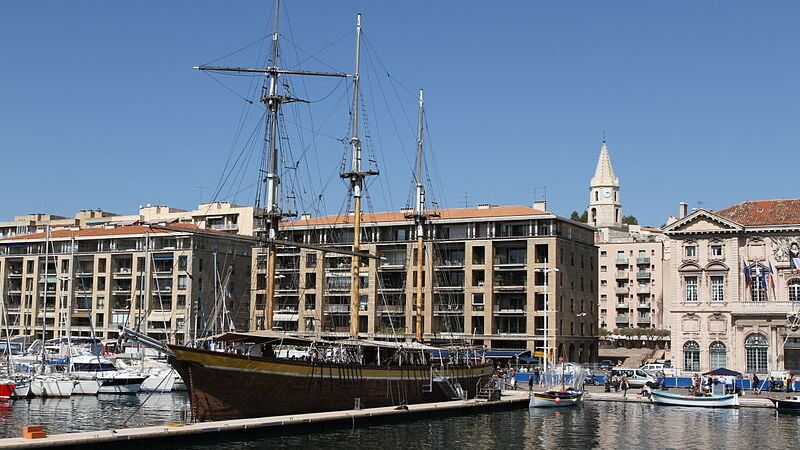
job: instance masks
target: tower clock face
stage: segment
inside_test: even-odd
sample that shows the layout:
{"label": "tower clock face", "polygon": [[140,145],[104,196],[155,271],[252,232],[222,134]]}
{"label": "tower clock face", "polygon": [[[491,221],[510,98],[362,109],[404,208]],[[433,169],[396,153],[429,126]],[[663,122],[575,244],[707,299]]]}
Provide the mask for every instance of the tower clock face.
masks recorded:
{"label": "tower clock face", "polygon": [[610,198],[612,194],[612,190],[609,188],[604,188],[603,191],[603,196],[606,198]]}

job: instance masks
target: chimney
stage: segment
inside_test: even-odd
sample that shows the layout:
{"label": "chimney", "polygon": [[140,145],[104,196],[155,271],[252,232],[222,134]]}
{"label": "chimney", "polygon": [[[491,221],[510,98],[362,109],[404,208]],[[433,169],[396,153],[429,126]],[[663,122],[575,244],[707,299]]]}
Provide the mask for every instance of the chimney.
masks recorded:
{"label": "chimney", "polygon": [[492,205],[488,203],[481,203],[476,207],[479,209],[490,209]]}
{"label": "chimney", "polygon": [[533,209],[535,209],[543,211],[547,211],[547,201],[545,200],[535,200],[533,203]]}
{"label": "chimney", "polygon": [[688,215],[688,204],[685,202],[680,202],[679,205],[679,214],[678,219],[682,219]]}

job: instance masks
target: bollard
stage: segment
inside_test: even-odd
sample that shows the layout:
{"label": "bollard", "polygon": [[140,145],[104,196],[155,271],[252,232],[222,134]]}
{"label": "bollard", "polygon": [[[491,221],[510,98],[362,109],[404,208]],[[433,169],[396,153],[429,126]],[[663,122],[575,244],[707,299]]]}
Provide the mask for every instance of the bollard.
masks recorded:
{"label": "bollard", "polygon": [[43,429],[42,425],[31,425],[23,427],[23,439],[35,439],[44,438],[47,436]]}

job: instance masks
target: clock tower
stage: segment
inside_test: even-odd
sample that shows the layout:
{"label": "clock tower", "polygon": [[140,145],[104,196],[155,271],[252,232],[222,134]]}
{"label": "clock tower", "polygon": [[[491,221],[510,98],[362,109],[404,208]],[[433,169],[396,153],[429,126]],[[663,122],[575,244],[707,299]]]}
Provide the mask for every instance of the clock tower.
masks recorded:
{"label": "clock tower", "polygon": [[597,165],[589,187],[590,200],[587,212],[588,224],[597,227],[621,227],[622,211],[619,192],[619,181],[614,172],[606,140],[603,140]]}

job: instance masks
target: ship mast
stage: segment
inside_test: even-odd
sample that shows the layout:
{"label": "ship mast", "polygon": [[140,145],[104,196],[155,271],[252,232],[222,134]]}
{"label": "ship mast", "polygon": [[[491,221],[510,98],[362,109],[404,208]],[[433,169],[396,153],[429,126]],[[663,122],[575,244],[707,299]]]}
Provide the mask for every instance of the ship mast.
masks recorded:
{"label": "ship mast", "polygon": [[360,236],[362,208],[362,196],[364,179],[369,176],[378,175],[378,171],[363,171],[361,165],[362,154],[361,141],[359,137],[359,119],[360,97],[359,89],[360,81],[361,22],[361,13],[357,14],[355,57],[355,68],[353,76],[353,90],[351,144],[352,153],[351,172],[343,173],[340,177],[349,179],[354,203],[354,221],[352,250],[355,254],[352,258],[350,317],[350,336],[357,340],[359,332],[359,304],[360,292],[359,277],[361,257],[360,252]]}
{"label": "ship mast", "polygon": [[261,101],[267,109],[266,140],[268,144],[268,163],[263,181],[266,186],[266,204],[259,218],[261,223],[267,227],[267,236],[260,244],[267,249],[267,292],[265,318],[265,329],[272,329],[275,291],[276,247],[280,220],[295,215],[281,210],[279,197],[280,177],[278,170],[279,157],[278,136],[278,124],[280,107],[285,103],[303,102],[303,100],[278,93],[280,75],[301,75],[335,77],[348,77],[346,73],[306,71],[278,68],[279,48],[279,28],[280,0],[276,0],[271,52],[271,65],[264,68],[251,68],[204,66],[196,66],[195,69],[210,71],[248,73],[263,73],[266,77],[265,86],[262,87]]}
{"label": "ship mast", "polygon": [[418,122],[416,180],[416,193],[415,208],[413,213],[405,216],[408,218],[413,218],[415,222],[415,232],[417,241],[416,270],[417,276],[415,293],[416,297],[415,310],[416,331],[415,335],[417,342],[422,342],[424,334],[424,324],[423,307],[424,303],[423,294],[423,283],[424,253],[425,249],[424,244],[424,236],[426,220],[439,215],[425,213],[425,195],[422,170],[423,164],[424,97],[423,89],[420,89],[419,95]]}

